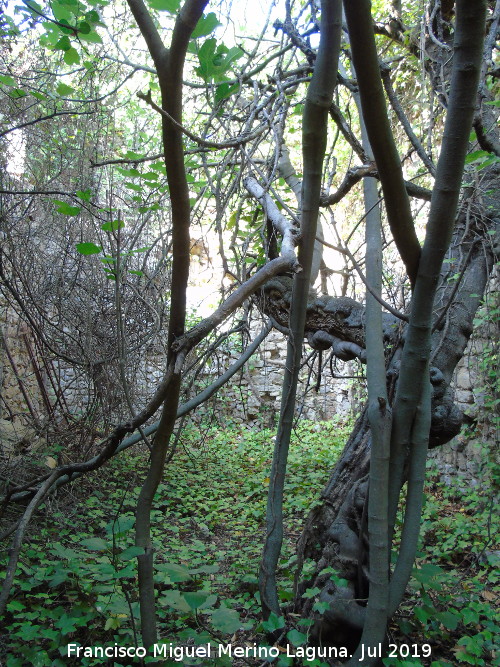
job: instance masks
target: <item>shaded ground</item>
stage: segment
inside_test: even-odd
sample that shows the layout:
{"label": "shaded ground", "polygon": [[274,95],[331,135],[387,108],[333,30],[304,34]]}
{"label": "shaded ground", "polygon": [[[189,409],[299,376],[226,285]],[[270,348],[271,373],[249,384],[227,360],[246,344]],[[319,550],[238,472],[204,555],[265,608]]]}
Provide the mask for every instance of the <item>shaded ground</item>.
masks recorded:
{"label": "shaded ground", "polygon": [[[154,514],[160,637],[173,646],[217,645],[266,646],[260,622],[256,575],[260,556],[273,432],[190,427],[185,432],[160,488]],[[138,631],[133,513],[144,466],[144,454],[138,450],[122,456],[101,471],[50,502],[40,514],[25,548],[5,621],[7,633],[2,640],[2,663],[7,667],[81,665],[132,665],[141,661],[128,659],[67,658],[67,643],[89,646],[134,646]],[[489,486],[445,488],[431,470],[424,519],[422,545],[409,596],[392,625],[390,640],[399,647],[407,646],[409,653],[385,662],[389,665],[444,667],[448,665],[494,665],[498,659],[498,631],[495,622],[495,604],[498,591],[498,523]],[[287,532],[280,568],[280,596],[284,605],[293,598],[294,552],[302,521],[328,477],[328,473],[344,441],[345,429],[337,425],[308,423],[296,434],[290,459],[285,508]],[[298,647],[307,635],[307,622],[289,613],[282,640],[278,665],[293,664],[284,652],[287,641]],[[166,664],[269,665],[258,658],[224,658],[175,661]],[[322,661],[296,660],[295,664],[320,667]],[[40,463],[46,463],[46,453],[40,452]]]}

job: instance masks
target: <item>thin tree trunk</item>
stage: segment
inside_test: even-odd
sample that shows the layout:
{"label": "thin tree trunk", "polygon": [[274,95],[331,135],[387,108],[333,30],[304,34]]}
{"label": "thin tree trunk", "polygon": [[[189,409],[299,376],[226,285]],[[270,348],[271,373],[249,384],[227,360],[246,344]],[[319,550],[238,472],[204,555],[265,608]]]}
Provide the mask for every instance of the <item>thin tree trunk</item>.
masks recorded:
{"label": "thin tree trunk", "polygon": [[294,416],[297,383],[302,354],[302,347],[311,269],[317,226],[324,154],[326,149],[328,112],[331,104],[335,85],[341,33],[341,0],[322,0],[320,43],[312,79],[308,89],[303,118],[303,149],[304,171],[302,190],[301,240],[298,257],[302,270],[294,276],[286,366],[282,392],[282,405],[270,477],[266,518],[266,534],[259,579],[261,602],[264,618],[268,618],[271,612],[280,615],[276,581],[276,570],[283,540],[283,491],[290,438]]}

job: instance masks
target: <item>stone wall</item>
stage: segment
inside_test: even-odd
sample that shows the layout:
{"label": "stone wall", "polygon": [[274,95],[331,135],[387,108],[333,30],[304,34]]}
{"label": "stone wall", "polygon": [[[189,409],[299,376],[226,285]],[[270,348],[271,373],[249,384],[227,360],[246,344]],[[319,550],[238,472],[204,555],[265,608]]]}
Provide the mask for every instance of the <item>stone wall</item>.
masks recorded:
{"label": "stone wall", "polygon": [[[236,422],[243,422],[253,426],[274,426],[279,414],[281,399],[281,390],[286,360],[286,340],[280,332],[272,331],[261,345],[256,354],[239,373],[235,375],[230,383],[220,390],[207,409],[215,412]],[[323,368],[318,386],[318,370],[319,360],[316,355],[314,359],[309,358],[309,364],[305,364],[300,375],[297,400],[297,413],[310,420],[327,420],[335,416],[346,420],[359,406],[360,396],[364,391],[364,380],[361,369],[354,363],[337,363],[335,371],[336,377],[332,377],[329,365]],[[239,358],[238,352],[228,354],[224,366],[227,367]],[[305,360],[310,354],[312,349],[305,347]],[[208,373],[204,377],[208,385]]]}
{"label": "stone wall", "polygon": [[[101,391],[106,397],[114,396],[115,409],[109,404],[115,421],[128,417],[120,387],[118,375],[107,369],[105,378],[90,378],[89,374],[61,362],[45,367],[26,325],[3,303],[0,319],[2,332],[0,369],[2,398],[0,410],[0,441],[10,449],[19,448],[32,432],[27,427],[50,418],[51,413],[56,416],[66,411],[76,416],[84,412],[92,398],[92,391]],[[498,323],[491,322],[492,318],[483,318],[486,322],[472,338],[465,355],[458,367],[454,381],[457,401],[475,427],[448,444],[429,453],[445,477],[456,472],[475,483],[480,478],[486,448],[490,450],[498,438],[497,426],[485,406],[484,360],[486,353],[492,357],[491,347],[498,342]],[[272,331],[251,360],[201,411],[200,415],[208,411],[222,422],[229,420],[258,427],[271,427],[275,425],[280,410],[281,386],[286,362],[286,342],[282,333]],[[359,411],[365,393],[364,370],[356,363],[337,362],[332,376],[330,365],[324,359],[321,379],[318,384],[318,358],[311,359],[311,349],[306,346],[304,367],[301,373],[298,391],[297,413],[310,420],[347,419]],[[130,372],[134,406],[140,409],[164,374],[164,356],[158,348],[145,353],[145,357],[137,360]],[[213,381],[217,368],[208,366],[200,377],[198,390]],[[238,358],[239,352],[235,349],[224,354],[218,359],[224,370]],[[498,302],[498,293],[490,289],[490,311]]]}
{"label": "stone wall", "polygon": [[458,474],[473,485],[479,484],[483,476],[488,458],[499,457],[499,439],[498,404],[495,405],[495,398],[499,399],[498,393],[499,325],[499,283],[498,266],[491,277],[485,305],[477,312],[475,333],[470,340],[464,356],[457,366],[454,381],[456,401],[466,416],[466,422],[461,434],[445,445],[430,452],[429,457],[435,460],[443,478],[447,480],[450,475]]}

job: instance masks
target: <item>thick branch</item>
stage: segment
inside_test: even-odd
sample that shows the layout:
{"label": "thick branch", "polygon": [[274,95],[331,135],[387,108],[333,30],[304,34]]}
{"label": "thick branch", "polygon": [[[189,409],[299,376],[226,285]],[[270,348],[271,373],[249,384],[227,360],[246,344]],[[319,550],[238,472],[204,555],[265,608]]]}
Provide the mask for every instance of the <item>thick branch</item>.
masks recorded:
{"label": "thick branch", "polygon": [[126,0],[147,45],[154,62],[157,70],[165,65],[165,61],[168,55],[168,51],[165,46],[156,27],[155,23],[148,9],[142,0]]}
{"label": "thick branch", "polygon": [[353,62],[357,73],[361,103],[368,136],[377,165],[384,194],[387,214],[392,234],[399,252],[407,270],[412,286],[415,282],[420,255],[420,246],[416,234],[402,172],[400,160],[389,122],[381,78],[369,0],[345,0],[344,8],[348,26]]}

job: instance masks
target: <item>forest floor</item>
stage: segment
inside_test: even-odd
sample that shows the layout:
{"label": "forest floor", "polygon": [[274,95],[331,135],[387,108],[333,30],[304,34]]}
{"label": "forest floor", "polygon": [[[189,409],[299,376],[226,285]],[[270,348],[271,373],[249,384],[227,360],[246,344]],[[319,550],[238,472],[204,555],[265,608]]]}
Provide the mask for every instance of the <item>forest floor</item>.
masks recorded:
{"label": "forest floor", "polygon": [[[275,661],[252,657],[252,647],[267,647],[259,614],[257,576],[263,538],[267,484],[273,444],[273,430],[255,431],[236,426],[200,428],[191,424],[180,438],[157,495],[153,517],[159,633],[171,656],[165,665],[301,665],[322,667],[323,660],[287,658],[285,644],[298,653],[307,637],[308,621],[287,612],[287,626]],[[140,665],[138,658],[67,657],[68,644],[84,647],[135,647],[138,635],[138,611],[134,538],[134,509],[145,467],[145,454],[139,448],[116,458],[108,466],[51,499],[41,510],[25,544],[4,623],[7,632],[0,640],[0,665],[8,667],[58,667],[70,665]],[[439,667],[454,665],[500,665],[497,597],[499,590],[499,522],[491,484],[465,485],[457,478],[454,486],[444,485],[430,462],[420,549],[407,597],[391,625],[389,640],[398,647],[398,657],[384,659],[384,665]],[[285,540],[279,567],[279,595],[284,608],[293,597],[295,547],[304,519],[311,510],[345,441],[348,428],[337,423],[306,423],[294,433],[285,492]],[[212,658],[190,659],[190,651],[211,644]],[[245,659],[226,655],[227,646],[249,649]],[[46,454],[39,453],[41,466]]]}

